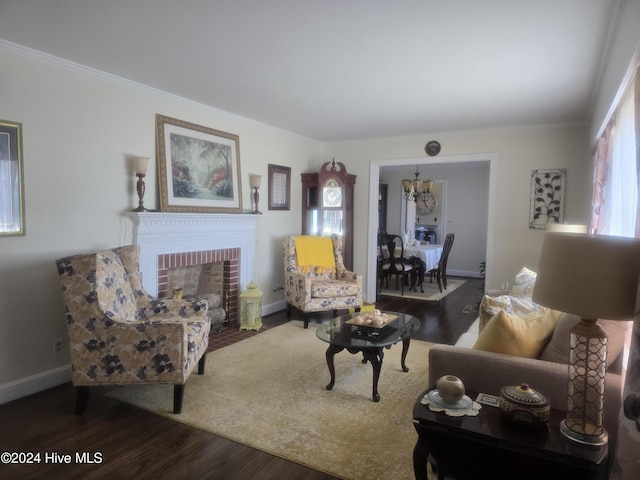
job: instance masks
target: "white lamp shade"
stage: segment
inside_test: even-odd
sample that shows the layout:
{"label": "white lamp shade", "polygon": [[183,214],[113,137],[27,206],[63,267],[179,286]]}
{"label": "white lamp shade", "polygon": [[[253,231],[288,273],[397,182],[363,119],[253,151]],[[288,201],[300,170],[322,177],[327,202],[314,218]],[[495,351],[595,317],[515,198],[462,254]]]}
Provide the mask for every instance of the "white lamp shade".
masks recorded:
{"label": "white lamp shade", "polygon": [[132,157],[132,160],[134,173],[138,174],[146,174],[148,165],[148,162],[149,158],[147,157],[135,156],[137,157]]}
{"label": "white lamp shade", "polygon": [[587,234],[588,230],[587,225],[571,224],[547,223],[545,227],[545,233],[556,232],[579,233]]}
{"label": "white lamp shade", "polygon": [[261,184],[261,175],[250,174],[250,184],[251,188],[259,188]]}
{"label": "white lamp shade", "polygon": [[574,314],[586,319],[615,319],[630,320],[640,309],[637,301],[639,292],[638,285],[640,274],[640,240],[631,238],[600,235],[590,235],[571,233],[546,233],[537,272],[537,276],[532,301],[556,310]]}

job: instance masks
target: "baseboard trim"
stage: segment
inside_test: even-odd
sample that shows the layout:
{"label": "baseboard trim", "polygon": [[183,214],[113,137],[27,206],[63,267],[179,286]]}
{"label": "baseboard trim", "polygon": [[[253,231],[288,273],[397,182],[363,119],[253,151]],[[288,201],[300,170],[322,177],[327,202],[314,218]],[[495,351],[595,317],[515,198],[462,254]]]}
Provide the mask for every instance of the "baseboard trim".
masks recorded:
{"label": "baseboard trim", "polygon": [[447,276],[463,277],[474,278],[481,278],[480,272],[476,271],[471,271],[457,270],[447,269]]}
{"label": "baseboard trim", "polygon": [[71,365],[67,365],[54,369],[35,375],[21,379],[0,386],[0,404],[2,404],[60,385],[71,381]]}
{"label": "baseboard trim", "polygon": [[281,311],[286,309],[286,302],[285,300],[281,300],[267,305],[263,305],[263,316],[264,316]]}

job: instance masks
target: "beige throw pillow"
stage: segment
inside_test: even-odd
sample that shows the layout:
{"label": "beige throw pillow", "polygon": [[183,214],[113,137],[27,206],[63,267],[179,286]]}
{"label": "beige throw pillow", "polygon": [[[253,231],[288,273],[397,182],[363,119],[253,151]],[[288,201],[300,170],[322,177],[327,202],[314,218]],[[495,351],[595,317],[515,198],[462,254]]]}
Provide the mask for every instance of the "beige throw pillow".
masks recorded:
{"label": "beige throw pillow", "polygon": [[537,358],[553,333],[557,320],[561,313],[541,306],[540,309],[522,316],[507,313],[503,310],[499,311],[487,324],[479,336],[473,348],[475,349],[529,358]]}

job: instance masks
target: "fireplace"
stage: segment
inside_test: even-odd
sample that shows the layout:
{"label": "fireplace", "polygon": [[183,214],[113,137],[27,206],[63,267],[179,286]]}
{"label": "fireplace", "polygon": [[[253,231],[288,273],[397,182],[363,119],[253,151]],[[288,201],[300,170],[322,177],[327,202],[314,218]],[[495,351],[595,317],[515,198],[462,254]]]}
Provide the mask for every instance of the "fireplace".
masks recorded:
{"label": "fireplace", "polygon": [[238,323],[238,299],[240,292],[244,290],[254,275],[257,216],[229,214],[204,214],[153,212],[129,212],[134,223],[133,242],[140,246],[140,267],[144,287],[152,295],[162,297],[171,296],[168,274],[169,269],[197,265],[208,265],[221,264],[223,275],[223,301],[228,312],[228,323]]}

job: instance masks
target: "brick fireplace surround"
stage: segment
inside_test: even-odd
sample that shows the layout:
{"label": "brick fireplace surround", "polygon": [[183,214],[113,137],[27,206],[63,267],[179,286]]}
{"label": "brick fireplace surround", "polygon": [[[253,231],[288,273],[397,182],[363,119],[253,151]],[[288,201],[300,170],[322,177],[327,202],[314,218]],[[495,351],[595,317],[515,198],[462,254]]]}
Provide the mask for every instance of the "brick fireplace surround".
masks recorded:
{"label": "brick fireplace surround", "polygon": [[133,235],[133,243],[140,246],[140,267],[144,287],[151,295],[161,297],[167,296],[167,269],[176,267],[223,262],[226,287],[228,291],[229,312],[228,321],[237,324],[239,307],[238,296],[253,279],[255,262],[257,216],[246,214],[208,214],[153,212],[134,213],[130,211],[129,215],[134,224]]}

